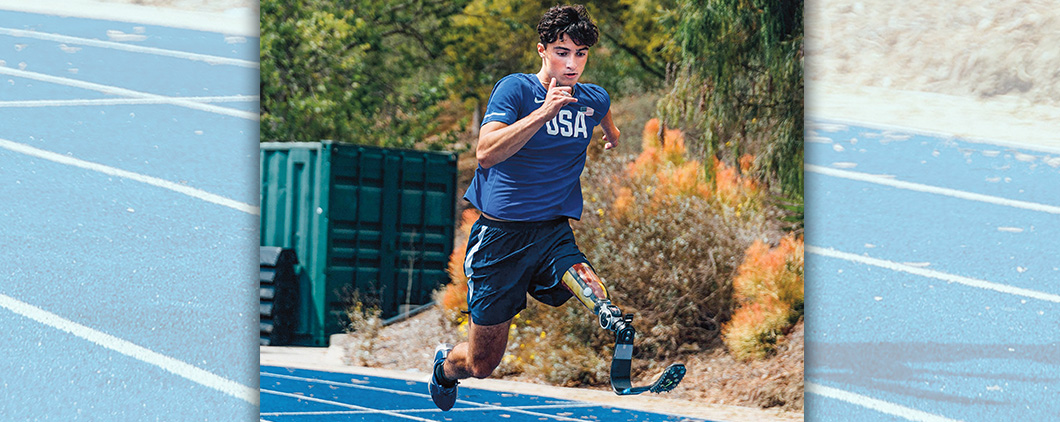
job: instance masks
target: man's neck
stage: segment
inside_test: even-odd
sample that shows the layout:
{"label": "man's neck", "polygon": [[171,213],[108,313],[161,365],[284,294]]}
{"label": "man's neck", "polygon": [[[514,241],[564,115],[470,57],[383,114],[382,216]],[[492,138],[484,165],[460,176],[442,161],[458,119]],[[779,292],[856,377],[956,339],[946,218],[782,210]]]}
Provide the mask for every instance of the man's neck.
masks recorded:
{"label": "man's neck", "polygon": [[[543,69],[537,73],[536,76],[539,81],[547,91],[550,81],[551,77],[549,77],[548,73]],[[564,85],[559,85],[557,80],[557,86],[566,86]],[[572,94],[574,93],[573,86],[572,87]]]}
{"label": "man's neck", "polygon": [[546,71],[543,69],[536,74],[537,78],[542,85],[547,89],[548,86],[550,82],[550,79]]}

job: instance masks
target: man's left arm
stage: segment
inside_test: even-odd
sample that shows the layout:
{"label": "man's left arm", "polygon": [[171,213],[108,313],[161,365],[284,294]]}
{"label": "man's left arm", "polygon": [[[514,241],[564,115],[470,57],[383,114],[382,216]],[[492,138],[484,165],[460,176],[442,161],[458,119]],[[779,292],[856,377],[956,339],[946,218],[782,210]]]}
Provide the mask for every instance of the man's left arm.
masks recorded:
{"label": "man's left arm", "polygon": [[620,135],[620,130],[615,125],[612,119],[612,114],[609,109],[608,112],[601,121],[600,125],[603,131],[603,140],[605,143],[604,149],[608,150],[618,146]]}

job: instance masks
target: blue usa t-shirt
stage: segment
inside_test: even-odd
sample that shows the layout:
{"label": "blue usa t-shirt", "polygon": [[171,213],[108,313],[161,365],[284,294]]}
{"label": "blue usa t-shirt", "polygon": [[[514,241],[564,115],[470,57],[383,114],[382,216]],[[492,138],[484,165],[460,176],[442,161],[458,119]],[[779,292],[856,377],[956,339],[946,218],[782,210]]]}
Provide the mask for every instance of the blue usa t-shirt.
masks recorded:
{"label": "blue usa t-shirt", "polygon": [[[548,122],[517,152],[506,160],[486,169],[479,166],[464,198],[480,211],[492,217],[514,221],[542,221],[565,217],[580,219],[583,205],[580,180],[593,130],[609,111],[610,101],[608,93],[598,85],[577,83],[571,92],[578,101],[567,105],[552,120]],[[500,79],[493,90],[481,124],[497,121],[510,125],[542,106],[547,90],[535,74],[513,74]]]}

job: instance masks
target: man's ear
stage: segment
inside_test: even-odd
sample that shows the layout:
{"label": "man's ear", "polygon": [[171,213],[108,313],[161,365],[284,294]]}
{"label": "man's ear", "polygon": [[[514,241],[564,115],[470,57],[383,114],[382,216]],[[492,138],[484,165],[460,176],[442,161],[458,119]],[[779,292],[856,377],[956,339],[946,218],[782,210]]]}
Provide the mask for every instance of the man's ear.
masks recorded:
{"label": "man's ear", "polygon": [[544,45],[540,43],[537,44],[537,49],[540,57],[543,59],[544,59],[546,49]]}

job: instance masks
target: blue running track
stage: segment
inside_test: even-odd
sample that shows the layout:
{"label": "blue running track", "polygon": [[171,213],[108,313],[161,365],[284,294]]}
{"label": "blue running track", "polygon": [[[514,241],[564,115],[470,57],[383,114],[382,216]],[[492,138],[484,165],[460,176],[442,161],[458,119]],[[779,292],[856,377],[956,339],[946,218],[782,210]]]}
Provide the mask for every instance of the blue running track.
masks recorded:
{"label": "blue running track", "polygon": [[356,421],[466,421],[475,422],[498,421],[599,421],[642,421],[706,421],[679,416],[622,409],[597,404],[520,394],[459,387],[457,404],[450,411],[444,412],[435,407],[428,394],[426,380],[418,382],[379,377],[268,366],[262,366],[261,371],[261,421],[271,422]]}
{"label": "blue running track", "polygon": [[257,38],[139,24],[0,10],[0,179],[0,344],[0,420],[96,420],[119,421],[174,420],[253,421],[258,415],[256,327],[257,174],[252,165],[257,158]]}
{"label": "blue running track", "polygon": [[1060,236],[1060,151],[1043,148],[1037,150],[970,142],[958,138],[862,124],[812,120],[807,123],[806,172],[807,307],[806,312],[806,419],[810,421],[943,421],[1060,420]]}

